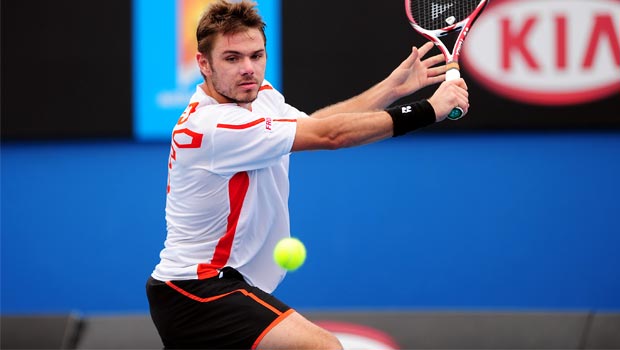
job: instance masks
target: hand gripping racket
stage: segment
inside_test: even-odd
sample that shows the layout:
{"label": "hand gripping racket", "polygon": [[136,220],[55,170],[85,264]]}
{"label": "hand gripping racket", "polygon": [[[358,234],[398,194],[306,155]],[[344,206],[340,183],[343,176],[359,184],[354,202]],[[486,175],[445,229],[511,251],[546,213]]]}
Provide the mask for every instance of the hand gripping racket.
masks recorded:
{"label": "hand gripping racket", "polygon": [[[488,2],[488,0],[405,0],[405,7],[408,19],[413,28],[419,33],[430,40],[440,49],[444,56],[447,63],[446,80],[453,80],[460,78],[460,69],[458,61],[462,45],[469,30],[475,20],[480,14]],[[454,46],[451,52],[447,48],[445,43],[440,38],[445,36],[450,33],[458,33]],[[449,119],[454,120],[461,118],[464,113],[460,107],[455,107],[448,116]]]}

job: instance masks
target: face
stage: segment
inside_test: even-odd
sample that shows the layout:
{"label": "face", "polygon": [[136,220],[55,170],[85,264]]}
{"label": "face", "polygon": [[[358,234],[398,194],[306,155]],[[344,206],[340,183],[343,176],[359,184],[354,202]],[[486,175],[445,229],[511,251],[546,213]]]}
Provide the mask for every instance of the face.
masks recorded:
{"label": "face", "polygon": [[198,52],[197,61],[202,72],[206,77],[206,88],[208,93],[220,103],[228,103],[249,104],[257,98],[258,91],[263,81],[266,64],[266,52],[264,40],[261,33],[258,29],[249,29],[244,32],[228,35],[219,34],[215,40],[210,58]]}

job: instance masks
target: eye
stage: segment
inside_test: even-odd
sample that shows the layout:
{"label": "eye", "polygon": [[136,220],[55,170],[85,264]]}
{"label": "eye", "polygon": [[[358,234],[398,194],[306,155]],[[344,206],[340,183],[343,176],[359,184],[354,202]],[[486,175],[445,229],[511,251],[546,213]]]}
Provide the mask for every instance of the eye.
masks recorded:
{"label": "eye", "polygon": [[238,61],[238,57],[236,56],[227,56],[226,58],[225,56],[225,60],[228,62],[232,62],[231,63]]}
{"label": "eye", "polygon": [[258,53],[253,55],[250,57],[254,60],[259,60],[265,55],[262,53]]}

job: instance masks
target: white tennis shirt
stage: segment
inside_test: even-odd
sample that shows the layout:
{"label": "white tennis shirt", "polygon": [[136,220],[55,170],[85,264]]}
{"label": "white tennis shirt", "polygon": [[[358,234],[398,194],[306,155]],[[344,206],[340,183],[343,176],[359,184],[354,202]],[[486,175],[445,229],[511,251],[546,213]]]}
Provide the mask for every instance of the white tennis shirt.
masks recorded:
{"label": "white tennis shirt", "polygon": [[233,103],[220,104],[198,87],[173,131],[168,170],[168,191],[166,205],[167,235],[160,259],[152,274],[153,278],[163,281],[174,280],[201,279],[216,276],[221,268],[230,266],[238,270],[249,283],[271,294],[284,277],[285,271],[273,261],[273,249],[279,240],[290,235],[290,228],[288,207],[289,187],[288,173],[290,152],[293,144],[297,124],[296,119],[307,115],[286,103],[283,96],[265,81],[250,111]]}

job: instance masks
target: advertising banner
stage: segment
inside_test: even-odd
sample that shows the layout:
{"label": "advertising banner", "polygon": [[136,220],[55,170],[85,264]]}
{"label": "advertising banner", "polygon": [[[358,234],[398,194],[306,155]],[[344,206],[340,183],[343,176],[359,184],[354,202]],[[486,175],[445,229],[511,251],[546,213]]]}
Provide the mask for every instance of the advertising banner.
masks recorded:
{"label": "advertising banner", "polygon": [[[134,98],[133,129],[134,137],[139,140],[169,140],[172,128],[187,105],[191,96],[202,79],[195,60],[196,48],[196,29],[200,16],[212,0],[170,0],[166,1],[134,0],[133,23],[133,54]],[[266,79],[276,87],[280,86],[281,67],[280,60],[280,9],[278,0],[264,0],[258,2],[258,9],[266,23],[267,49],[269,57],[266,75]]]}
{"label": "advertising banner", "polygon": [[[620,0],[492,0],[466,35],[461,54],[461,72],[469,87],[471,109],[466,117],[454,122],[448,121],[429,127],[434,130],[620,130],[620,10]],[[338,2],[317,1],[311,4],[289,1],[283,3],[283,43],[285,95],[289,101],[306,112],[311,112],[324,106],[355,95],[386,77],[406,56],[412,46],[421,46],[428,40],[413,30],[405,14],[402,1],[384,2],[380,6],[365,2],[354,8]],[[430,87],[407,99],[428,98],[436,87]],[[450,0],[436,0],[437,9],[450,9]],[[456,35],[450,34],[444,38],[449,43]],[[440,54],[439,49],[433,49],[432,54]],[[320,25],[316,25],[316,18],[321,18]]]}

